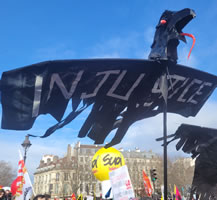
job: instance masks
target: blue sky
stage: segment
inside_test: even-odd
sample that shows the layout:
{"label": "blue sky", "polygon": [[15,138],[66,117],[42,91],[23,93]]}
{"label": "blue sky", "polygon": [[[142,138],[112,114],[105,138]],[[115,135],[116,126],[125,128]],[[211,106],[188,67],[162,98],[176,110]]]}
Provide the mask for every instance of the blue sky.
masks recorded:
{"label": "blue sky", "polygon": [[[217,39],[216,35],[217,29],[217,1],[211,0],[208,3],[204,1],[195,1],[184,0],[180,1],[168,0],[90,0],[81,1],[67,0],[49,0],[25,1],[21,0],[17,1],[7,0],[9,1],[0,1],[0,72],[2,72],[42,61],[60,59],[107,58],[147,58],[152,41],[156,25],[163,11],[167,9],[176,11],[185,8],[191,8],[195,10],[197,16],[184,28],[183,32],[192,33],[196,38],[196,43],[189,61],[186,59],[193,40],[187,38],[189,44],[180,43],[178,51],[179,55],[179,63],[187,65],[217,75],[216,61],[217,53]],[[35,138],[31,138],[32,145],[28,153],[27,167],[32,175],[38,164],[43,154],[55,154],[61,156],[66,152],[67,144],[71,144],[75,143],[79,140],[83,143],[93,144],[92,140],[77,138],[79,128],[87,115],[87,110],[79,118],[63,129],[59,130],[49,137],[44,139]],[[126,149],[133,149],[138,146],[143,150],[147,150],[152,149],[157,152],[162,152],[162,147],[154,139],[162,135],[162,115],[141,121],[135,124],[130,128],[122,142],[117,148],[122,147]],[[23,141],[26,134],[33,134],[42,135],[46,130],[56,122],[51,116],[40,116],[36,121],[33,128],[28,131],[18,131],[0,130],[0,143],[1,151],[0,160],[4,160],[13,164],[16,170],[18,159],[18,149]],[[216,90],[195,118],[185,118],[172,114],[168,116],[168,134],[172,134],[182,122],[217,128],[215,111],[217,107]],[[172,144],[169,148],[169,154],[177,153]],[[108,141],[112,138],[109,136]]]}

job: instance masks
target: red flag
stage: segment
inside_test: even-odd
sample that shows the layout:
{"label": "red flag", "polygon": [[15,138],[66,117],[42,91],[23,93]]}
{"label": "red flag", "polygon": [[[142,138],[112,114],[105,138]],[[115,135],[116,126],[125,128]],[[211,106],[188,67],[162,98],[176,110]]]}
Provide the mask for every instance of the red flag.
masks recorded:
{"label": "red flag", "polygon": [[23,177],[23,170],[25,170],[24,167],[24,161],[22,160],[20,160],[18,164],[18,175],[16,179],[12,182],[11,187],[11,191],[13,196],[21,195],[22,193],[22,186],[25,182],[25,181]]}
{"label": "red flag", "polygon": [[143,178],[145,190],[148,196],[150,197],[152,194],[153,190],[149,179],[144,170],[143,171]]}
{"label": "red flag", "polygon": [[71,197],[71,200],[76,200],[76,197],[74,192]]}
{"label": "red flag", "polygon": [[11,187],[11,191],[13,196],[16,196],[16,200],[30,199],[32,195],[32,185],[27,171],[25,166],[24,161],[20,152],[19,151],[20,157],[20,159],[18,165],[18,174],[16,179],[12,182]]}

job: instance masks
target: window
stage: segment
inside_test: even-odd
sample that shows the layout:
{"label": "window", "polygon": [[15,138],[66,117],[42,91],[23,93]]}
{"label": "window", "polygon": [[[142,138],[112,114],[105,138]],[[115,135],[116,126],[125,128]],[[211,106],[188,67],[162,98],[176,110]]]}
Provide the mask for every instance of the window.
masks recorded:
{"label": "window", "polygon": [[56,181],[59,181],[60,175],[59,173],[56,173]]}
{"label": "window", "polygon": [[53,190],[53,184],[50,184],[49,187],[49,191],[47,192],[51,193]]}
{"label": "window", "polygon": [[56,184],[55,187],[55,194],[58,194],[59,192],[59,184]]}
{"label": "window", "polygon": [[92,191],[95,191],[95,184],[92,184]]}
{"label": "window", "polygon": [[85,154],[85,149],[80,149],[80,153],[83,154]]}
{"label": "window", "polygon": [[82,182],[83,178],[83,174],[80,174],[80,179]]}
{"label": "window", "polygon": [[64,184],[63,191],[64,194],[66,195],[68,192],[68,185],[66,184]]}
{"label": "window", "polygon": [[80,192],[83,192],[83,184],[80,184]]}
{"label": "window", "polygon": [[88,195],[89,193],[89,187],[87,183],[85,189],[85,190]]}
{"label": "window", "polygon": [[69,174],[68,173],[64,173],[64,180],[67,181],[69,176]]}
{"label": "window", "polygon": [[83,157],[80,157],[80,162],[83,162]]}
{"label": "window", "polygon": [[91,152],[93,154],[95,154],[96,150],[94,149],[92,149]]}

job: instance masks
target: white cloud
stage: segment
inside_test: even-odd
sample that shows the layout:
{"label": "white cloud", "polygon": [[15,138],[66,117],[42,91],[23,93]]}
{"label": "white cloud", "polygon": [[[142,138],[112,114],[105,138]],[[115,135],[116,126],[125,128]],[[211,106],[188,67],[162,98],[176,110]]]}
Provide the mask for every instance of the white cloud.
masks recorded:
{"label": "white cloud", "polygon": [[[37,139],[41,141],[35,142],[33,138],[30,138],[32,145],[27,152],[27,155],[26,166],[28,170],[30,176],[33,181],[33,175],[40,163],[42,156],[48,154],[57,155],[61,157],[66,153],[68,141],[64,140],[54,140],[47,142],[42,141],[42,139]],[[0,160],[4,160],[10,163],[14,169],[15,170],[17,170],[18,166],[19,157],[18,150],[19,148],[23,153],[23,149],[21,145],[16,142],[8,141],[6,141],[2,142],[1,140],[0,144],[2,151],[1,157]]]}
{"label": "white cloud", "polygon": [[189,47],[185,47],[187,46],[183,47],[179,49],[178,50],[178,64],[184,65],[186,66],[190,66],[194,68],[197,68],[198,64],[198,59],[196,58],[194,52],[193,54],[193,49],[191,54],[188,60],[188,55],[190,50]]}
{"label": "white cloud", "polygon": [[[135,149],[135,147],[139,147],[142,150],[148,150],[152,149],[155,153],[162,153],[163,149],[161,145],[163,142],[156,142],[155,139],[163,136],[163,118],[162,113],[156,117],[145,119],[135,123],[128,131],[122,141],[117,147],[122,147],[126,149]],[[176,114],[172,114],[168,113],[167,122],[167,135],[174,134],[178,127],[183,123],[212,128],[217,128],[216,119],[216,113],[213,111],[217,110],[217,102],[209,102],[203,107],[196,117],[185,118],[181,116]],[[175,141],[169,145],[168,149],[168,154],[179,155],[183,153],[181,151],[177,152],[175,148],[176,141]]]}
{"label": "white cloud", "polygon": [[[42,139],[40,138],[30,138],[32,145],[29,150],[27,154],[27,168],[29,171],[31,178],[39,164],[39,163],[43,155],[50,154],[57,155],[61,157],[66,153],[67,145],[72,143],[76,143],[79,139],[83,144],[91,144],[95,143],[91,140],[86,138],[81,138],[83,139],[77,137],[78,132],[74,125],[70,125],[69,127],[65,127],[47,138]],[[156,142],[155,139],[163,136],[163,119],[162,114],[158,115],[158,116],[142,120],[136,123],[130,127],[124,138],[120,144],[115,146],[118,148],[122,147],[125,149],[135,149],[135,147],[139,147],[141,150],[145,150],[147,151],[152,149],[154,152],[162,154],[163,150],[162,145],[161,147],[162,142]],[[168,131],[168,135],[173,134],[182,123],[193,124],[195,125],[213,128],[217,128],[216,119],[216,115],[215,110],[217,110],[217,103],[213,101],[208,101],[201,110],[196,117],[185,118],[179,115],[173,114],[168,114],[168,121],[167,125]],[[5,141],[1,139],[0,144],[1,148],[5,151],[1,155],[0,160],[10,161],[15,169],[17,168],[18,158],[18,149],[21,148],[22,149],[21,145],[20,145],[24,139],[24,137],[27,133],[25,131],[21,132],[15,132],[17,138],[17,134],[20,134],[19,137],[22,141],[13,141],[13,134],[7,134],[7,140]],[[168,146],[168,155],[184,155],[181,151],[177,152],[175,148],[176,140]],[[43,131],[44,134],[45,129],[41,128],[42,129],[33,128],[30,133],[33,134],[40,133]],[[109,135],[109,142],[113,135],[114,137],[114,132]]]}
{"label": "white cloud", "polygon": [[105,39],[102,40],[88,51],[92,52],[91,58],[128,58],[130,57],[143,58],[143,54],[144,48],[141,48],[141,42],[142,38],[140,34],[135,32],[134,32],[124,37],[117,36],[117,37],[110,38],[105,40]]}
{"label": "white cloud", "polygon": [[[146,29],[144,35],[144,45],[141,45],[141,34],[134,33],[124,38],[118,37],[105,40],[93,47],[93,57],[108,58],[116,58],[132,56],[142,58],[147,58],[150,51],[150,46],[153,40],[155,29],[152,27]],[[132,127],[130,127],[123,140],[117,147],[123,147],[126,149],[134,149],[136,146],[143,150],[149,150],[151,149],[155,152],[162,153],[162,142],[156,142],[155,139],[163,135],[163,127],[162,114],[152,118],[145,119],[135,123]],[[77,136],[78,132],[77,126],[72,128],[67,126],[62,129],[57,133],[47,139],[32,138],[31,140],[33,144],[30,148],[27,157],[27,167],[31,176],[35,171],[36,167],[38,167],[41,157],[46,154],[54,154],[60,156],[64,156],[68,144],[76,142],[78,140]],[[214,128],[217,128],[215,112],[214,112],[217,108],[217,102],[208,102],[202,109],[196,117],[185,118],[174,114],[168,114],[168,135],[174,133],[181,123],[185,123]],[[37,50],[36,55],[37,59],[45,60],[70,58],[75,57],[75,53],[65,45],[58,45],[55,47],[43,48]],[[11,141],[12,135],[9,136],[7,141],[0,141],[1,149],[9,149],[9,151],[4,151],[0,158],[2,160],[10,161],[15,168],[17,167],[18,159],[18,150],[21,146],[12,140]],[[46,131],[44,130],[57,122],[53,119],[41,115],[37,120],[41,126],[34,126],[30,134],[41,135]],[[189,66],[197,67],[198,62],[193,52],[188,62],[187,55],[190,47],[186,46],[179,49],[179,56],[180,60],[179,63]],[[168,154],[181,154],[175,150],[175,146],[176,142],[174,142],[168,146]],[[89,111],[87,108],[80,116],[79,114],[77,121],[84,121]],[[78,139],[83,143],[93,144],[93,141],[86,139]],[[25,132],[21,132],[20,135],[24,139]],[[65,137],[67,134],[67,138],[61,137],[62,133]],[[214,43],[212,48],[215,47]],[[111,133],[110,136],[115,134]]]}

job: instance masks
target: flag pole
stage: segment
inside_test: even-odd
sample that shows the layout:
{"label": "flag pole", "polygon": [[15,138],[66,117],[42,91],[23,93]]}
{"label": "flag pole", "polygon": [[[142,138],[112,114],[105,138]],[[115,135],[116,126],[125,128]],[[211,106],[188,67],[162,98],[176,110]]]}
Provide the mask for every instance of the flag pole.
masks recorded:
{"label": "flag pole", "polygon": [[[160,81],[159,86],[162,93],[163,99],[163,149],[164,165],[163,163],[164,169],[164,200],[167,200],[167,165],[167,104],[168,92],[168,88],[167,75],[169,75],[168,71],[168,67],[166,65],[165,67],[165,71],[162,75],[160,79]],[[171,86],[172,88],[172,85]]]}
{"label": "flag pole", "polygon": [[[34,188],[32,184],[31,180],[29,176],[28,170],[26,169],[27,176],[25,177],[27,178],[29,183],[32,188],[33,196],[36,196],[36,194],[34,190]],[[20,149],[18,149],[20,160],[24,160],[24,158],[23,157]],[[26,166],[25,161],[24,163],[25,168]]]}

